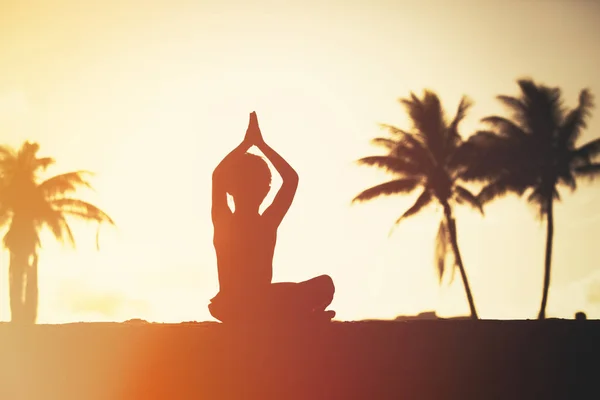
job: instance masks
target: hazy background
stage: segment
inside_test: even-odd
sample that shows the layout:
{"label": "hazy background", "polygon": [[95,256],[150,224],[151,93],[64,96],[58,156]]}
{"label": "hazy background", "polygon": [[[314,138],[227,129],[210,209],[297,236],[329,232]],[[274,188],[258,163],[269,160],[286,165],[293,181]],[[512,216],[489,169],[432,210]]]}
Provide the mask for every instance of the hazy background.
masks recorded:
{"label": "hazy background", "polygon": [[[153,321],[208,320],[207,303],[218,289],[210,216],[210,183],[213,167],[243,138],[249,112],[256,110],[266,141],[290,161],[301,177],[295,202],[281,226],[274,264],[274,280],[303,280],[322,273],[331,274],[338,288],[332,307],[341,319],[384,318],[434,309],[442,316],[469,314],[459,274],[451,286],[438,287],[433,264],[433,242],[441,215],[434,208],[401,224],[391,238],[387,237],[392,222],[414,202],[414,197],[395,197],[350,207],[350,201],[358,192],[387,178],[383,173],[355,166],[354,159],[379,152],[368,141],[379,133],[379,121],[407,128],[405,115],[395,99],[430,88],[438,92],[448,112],[453,113],[463,93],[476,102],[460,131],[471,135],[482,116],[503,111],[493,97],[498,94],[518,94],[515,79],[525,76],[562,88],[569,106],[576,105],[578,91],[586,87],[600,94],[600,4],[595,1],[285,1],[103,1],[0,1],[0,141],[17,147],[26,139],[40,141],[42,154],[57,158],[52,174],[74,169],[89,169],[98,173],[93,181],[98,192],[88,197],[114,217],[119,229],[102,228],[100,253],[94,250],[94,227],[73,223],[79,251],[62,249],[49,234],[42,235],[43,245],[40,255],[40,324],[85,320],[122,320],[137,317]],[[459,241],[478,310],[483,318],[536,318],[542,289],[545,229],[525,202],[510,196],[489,206],[484,219],[470,210],[457,210]],[[597,249],[600,226],[597,208],[600,188],[583,183],[573,197],[564,190],[563,203],[557,206],[552,282],[547,315],[568,318],[581,309],[593,318],[600,318],[600,275]],[[3,249],[0,267],[0,320],[8,320],[7,252]],[[597,109],[582,141],[600,135],[600,113]]]}

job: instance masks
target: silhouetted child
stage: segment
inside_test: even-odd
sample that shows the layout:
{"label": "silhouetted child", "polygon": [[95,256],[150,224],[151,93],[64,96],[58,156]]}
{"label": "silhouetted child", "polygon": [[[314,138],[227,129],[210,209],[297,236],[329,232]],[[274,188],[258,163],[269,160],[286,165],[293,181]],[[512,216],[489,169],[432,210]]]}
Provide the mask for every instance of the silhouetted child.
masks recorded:
{"label": "silhouetted child", "polygon": [[[298,176],[294,169],[275,151],[265,143],[258,125],[256,113],[250,115],[250,121],[244,140],[222,160],[213,173],[212,202],[212,219],[214,227],[214,245],[217,257],[220,292],[210,301],[209,310],[213,316],[222,321],[255,321],[263,319],[330,319],[336,314],[332,311],[324,311],[334,298],[334,284],[329,276],[323,275],[301,283],[272,283],[272,263],[278,227],[286,214],[294,198],[298,183]],[[271,187],[271,174],[268,165],[261,157],[246,152],[253,144],[269,159],[284,181],[272,203],[261,215],[258,210]],[[227,192],[233,197],[235,207],[233,213],[227,204]]]}

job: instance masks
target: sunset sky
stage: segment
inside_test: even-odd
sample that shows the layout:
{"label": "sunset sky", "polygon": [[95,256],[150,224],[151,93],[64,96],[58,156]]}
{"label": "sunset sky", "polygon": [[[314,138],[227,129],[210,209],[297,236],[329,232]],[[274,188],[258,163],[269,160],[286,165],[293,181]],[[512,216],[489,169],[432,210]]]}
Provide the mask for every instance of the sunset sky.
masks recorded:
{"label": "sunset sky", "polygon": [[[303,280],[326,272],[337,283],[333,307],[341,320],[386,318],[432,310],[443,316],[468,315],[468,307],[459,274],[451,285],[438,285],[433,262],[433,242],[441,215],[435,207],[402,223],[389,238],[391,223],[413,203],[415,196],[393,197],[350,206],[355,194],[388,178],[383,172],[355,165],[356,158],[380,153],[368,140],[383,133],[377,123],[390,123],[408,129],[405,113],[396,100],[429,87],[437,92],[451,115],[463,94],[476,102],[460,129],[465,137],[475,132],[483,115],[504,112],[494,95],[517,95],[516,78],[527,77],[562,88],[567,105],[575,107],[579,90],[587,87],[600,97],[600,3],[592,1],[340,1],[191,1],[172,0],[87,2],[83,1],[0,1],[0,141],[17,147],[26,139],[40,142],[41,154],[57,158],[51,174],[84,168],[96,172],[93,182],[96,192],[86,197],[109,213],[119,226],[101,228],[101,251],[95,251],[95,226],[73,222],[78,250],[60,247],[46,231],[40,253],[40,324],[79,321],[121,321],[132,318],[169,322],[212,320],[205,306],[218,289],[210,212],[211,173],[221,158],[243,138],[250,112],[256,110],[265,140],[291,163],[301,176],[297,196],[280,229],[274,262],[274,281]],[[509,196],[488,206],[485,218],[468,209],[456,209],[460,246],[478,310],[482,318],[535,318],[541,301],[545,228],[525,201]],[[562,192],[563,200],[556,208],[552,283],[547,315],[572,318],[575,312],[583,309],[590,318],[600,318],[600,274],[598,253],[600,184],[581,183],[577,193]],[[0,320],[8,320],[7,252],[3,249],[0,265]],[[595,110],[583,141],[600,136],[600,110]]]}

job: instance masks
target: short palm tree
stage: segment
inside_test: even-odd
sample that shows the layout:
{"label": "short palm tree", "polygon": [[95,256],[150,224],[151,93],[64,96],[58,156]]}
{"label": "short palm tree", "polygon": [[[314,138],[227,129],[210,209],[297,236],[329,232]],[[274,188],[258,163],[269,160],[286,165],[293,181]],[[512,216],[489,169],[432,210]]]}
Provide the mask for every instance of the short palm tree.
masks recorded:
{"label": "short palm tree", "polygon": [[[471,167],[464,177],[468,179],[480,179],[488,182],[477,197],[482,204],[510,192],[520,195],[528,193],[527,201],[536,207],[542,220],[546,219],[547,231],[542,298],[538,318],[545,319],[550,279],[554,225],[553,212],[554,201],[560,199],[558,186],[562,184],[575,189],[577,176],[593,177],[599,174],[600,165],[593,161],[600,152],[600,138],[579,146],[575,145],[587,123],[593,103],[591,94],[587,89],[580,92],[578,106],[570,110],[563,108],[560,89],[537,84],[526,78],[517,82],[521,92],[520,97],[496,96],[510,111],[509,117],[493,116],[486,117],[481,121],[491,126],[490,130],[478,132],[470,138],[464,148],[469,150]],[[482,171],[486,171],[485,176],[477,176]]]}
{"label": "short palm tree", "polygon": [[35,323],[37,317],[38,295],[38,278],[37,274],[39,238],[39,232],[44,226],[49,227],[56,238],[62,242],[66,241],[74,246],[75,242],[66,217],[71,216],[94,221],[115,224],[108,215],[95,206],[86,202],[69,196],[79,187],[91,187],[84,177],[89,172],[83,171],[71,172],[55,176],[38,184],[38,173],[54,163],[53,159],[48,157],[38,158],[37,153],[40,146],[36,143],[25,142],[18,151],[6,146],[0,146],[0,224],[9,226],[4,239],[4,245],[10,252],[9,276],[11,320],[15,322]]}
{"label": "short palm tree", "polygon": [[434,92],[426,90],[421,100],[412,92],[410,98],[399,100],[406,110],[413,126],[410,132],[388,125],[381,125],[391,133],[391,138],[375,138],[372,142],[387,149],[387,155],[366,157],[358,160],[359,164],[379,167],[393,174],[395,179],[366,190],[357,195],[352,201],[367,201],[380,196],[396,194],[406,194],[420,188],[421,193],[414,204],[397,220],[394,226],[404,219],[418,213],[434,201],[443,207],[443,217],[440,223],[436,244],[436,261],[440,283],[446,267],[447,254],[452,254],[455,262],[451,270],[458,266],[464,286],[472,318],[478,319],[477,312],[459,249],[453,207],[457,203],[471,206],[483,213],[481,206],[477,198],[459,182],[463,167],[457,160],[457,151],[463,142],[458,132],[458,126],[471,104],[467,98],[462,98],[455,116],[448,122],[438,96]]}

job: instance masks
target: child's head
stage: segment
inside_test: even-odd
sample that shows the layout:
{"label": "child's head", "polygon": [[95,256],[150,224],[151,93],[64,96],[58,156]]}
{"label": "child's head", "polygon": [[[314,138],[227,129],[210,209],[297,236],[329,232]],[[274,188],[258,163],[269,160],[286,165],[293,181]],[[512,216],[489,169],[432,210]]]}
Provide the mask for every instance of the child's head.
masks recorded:
{"label": "child's head", "polygon": [[246,153],[233,160],[229,174],[229,178],[227,187],[227,191],[234,199],[237,208],[243,205],[251,208],[255,207],[258,208],[270,190],[271,180],[271,173],[267,164],[262,157],[250,153]]}

